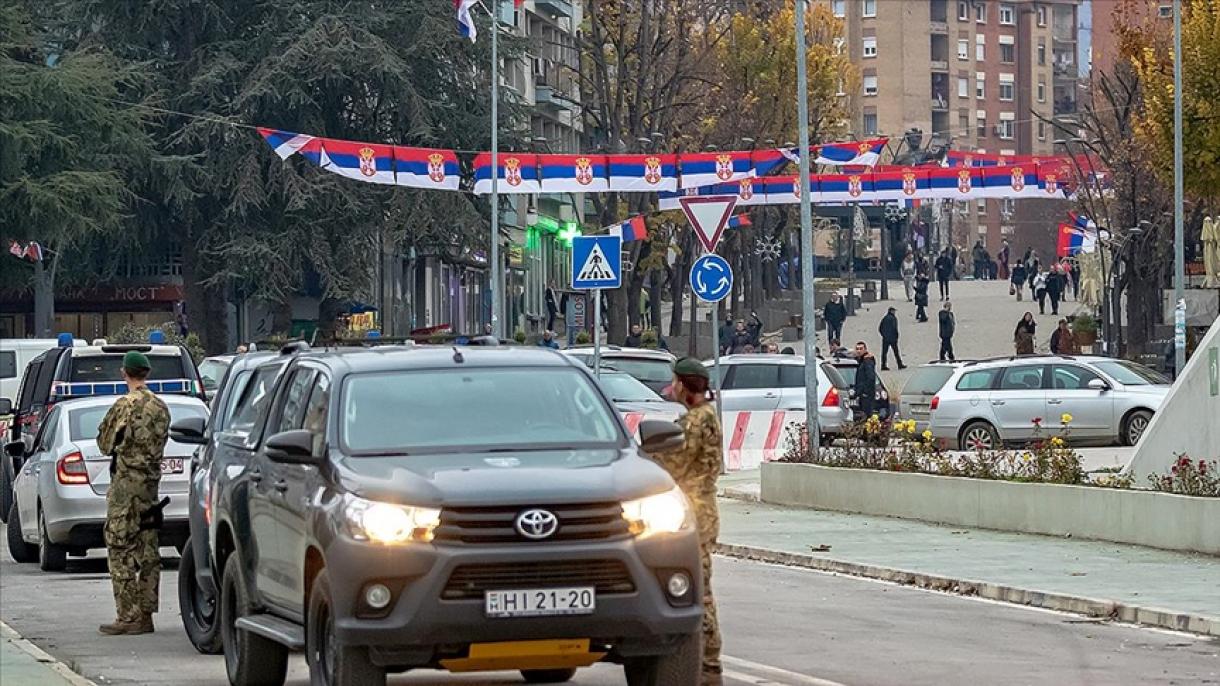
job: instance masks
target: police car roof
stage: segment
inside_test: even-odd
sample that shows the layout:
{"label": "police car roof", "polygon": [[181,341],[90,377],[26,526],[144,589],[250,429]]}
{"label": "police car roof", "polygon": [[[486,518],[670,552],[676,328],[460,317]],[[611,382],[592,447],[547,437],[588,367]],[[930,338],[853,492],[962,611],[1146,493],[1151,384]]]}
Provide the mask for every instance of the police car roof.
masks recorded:
{"label": "police car roof", "polygon": [[181,347],[170,345],[131,344],[109,344],[101,346],[77,346],[70,349],[73,356],[122,355],[131,350],[139,351],[147,355],[164,356],[181,356]]}
{"label": "police car roof", "polygon": [[313,359],[333,368],[349,373],[447,368],[564,367],[583,368],[578,362],[553,350],[535,346],[418,346],[412,347],[382,346],[364,349],[316,349],[301,354],[302,359]]}

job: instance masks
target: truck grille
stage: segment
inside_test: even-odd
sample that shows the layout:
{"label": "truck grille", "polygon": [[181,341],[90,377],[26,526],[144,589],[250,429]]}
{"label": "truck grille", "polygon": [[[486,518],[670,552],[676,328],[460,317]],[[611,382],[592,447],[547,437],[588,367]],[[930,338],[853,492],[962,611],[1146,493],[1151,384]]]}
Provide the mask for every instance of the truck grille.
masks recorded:
{"label": "truck grille", "polygon": [[442,543],[490,544],[495,543],[545,543],[587,540],[610,540],[629,536],[628,523],[623,517],[620,503],[604,503],[537,506],[554,514],[560,522],[554,535],[540,541],[526,539],[515,529],[515,520],[520,513],[535,506],[487,507],[465,507],[445,508],[442,512],[439,526],[434,531],[435,541]]}
{"label": "truck grille", "polygon": [[528,589],[573,586],[593,586],[597,594],[620,594],[633,592],[635,587],[626,565],[620,560],[565,560],[538,562],[469,564],[459,566],[454,570],[442,592],[442,599],[449,600],[482,599],[487,590]]}

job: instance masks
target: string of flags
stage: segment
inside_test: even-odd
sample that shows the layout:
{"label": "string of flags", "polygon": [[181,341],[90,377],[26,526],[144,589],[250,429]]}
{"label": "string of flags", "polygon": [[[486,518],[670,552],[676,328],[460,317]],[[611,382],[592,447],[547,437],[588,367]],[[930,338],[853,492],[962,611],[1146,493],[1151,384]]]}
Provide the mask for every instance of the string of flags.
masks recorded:
{"label": "string of flags", "polygon": [[15,240],[10,241],[9,253],[16,258],[28,260],[32,262],[41,262],[44,258],[44,249],[38,242],[33,241],[24,246]]}

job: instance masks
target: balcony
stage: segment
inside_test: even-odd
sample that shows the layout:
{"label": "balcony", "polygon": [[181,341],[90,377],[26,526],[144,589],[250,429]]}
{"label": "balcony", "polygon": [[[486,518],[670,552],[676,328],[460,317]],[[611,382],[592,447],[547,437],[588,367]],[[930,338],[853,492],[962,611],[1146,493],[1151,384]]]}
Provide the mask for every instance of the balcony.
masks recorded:
{"label": "balcony", "polygon": [[567,110],[572,108],[573,103],[563,95],[563,93],[552,86],[541,83],[537,83],[535,87],[535,104],[542,107],[548,107],[554,110]]}
{"label": "balcony", "polygon": [[561,17],[570,18],[573,12],[572,3],[567,0],[536,0],[535,5],[538,12],[546,12],[552,15]]}

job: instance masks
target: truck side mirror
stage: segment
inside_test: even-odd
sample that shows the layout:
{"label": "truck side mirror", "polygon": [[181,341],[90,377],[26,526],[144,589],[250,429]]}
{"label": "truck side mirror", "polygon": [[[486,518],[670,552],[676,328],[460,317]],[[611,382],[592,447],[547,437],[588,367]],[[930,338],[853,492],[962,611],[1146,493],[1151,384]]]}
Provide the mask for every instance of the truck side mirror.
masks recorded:
{"label": "truck side mirror", "polygon": [[7,398],[0,398],[0,416],[8,415],[12,414],[13,408],[13,404],[11,399]]}
{"label": "truck side mirror", "polygon": [[681,427],[672,422],[660,420],[645,420],[640,423],[639,428],[642,449],[645,453],[654,454],[669,451],[682,447],[684,443],[684,433]]}

